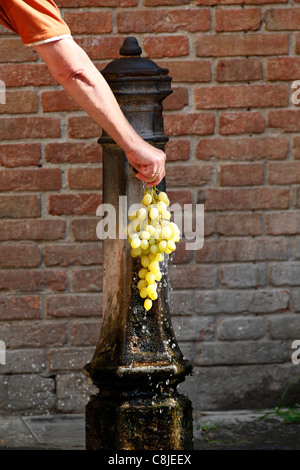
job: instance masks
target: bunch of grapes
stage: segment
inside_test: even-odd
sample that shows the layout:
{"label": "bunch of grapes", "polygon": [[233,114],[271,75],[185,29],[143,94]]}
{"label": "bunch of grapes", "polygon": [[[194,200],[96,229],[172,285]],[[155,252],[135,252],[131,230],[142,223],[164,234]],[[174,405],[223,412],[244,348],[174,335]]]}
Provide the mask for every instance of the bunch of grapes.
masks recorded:
{"label": "bunch of grapes", "polygon": [[140,257],[141,267],[138,273],[139,280],[137,285],[140,296],[144,299],[144,307],[147,311],[151,309],[153,300],[156,300],[158,296],[157,291],[158,284],[161,280],[162,276],[161,267],[160,263],[164,261],[165,253],[169,255],[176,249],[175,243],[180,240],[180,231],[177,225],[171,221],[171,214],[168,208],[170,204],[169,198],[165,192],[160,191],[155,187],[145,190],[141,203],[139,208],[128,215],[130,222],[126,229],[129,242],[131,246],[131,254],[133,258]]}

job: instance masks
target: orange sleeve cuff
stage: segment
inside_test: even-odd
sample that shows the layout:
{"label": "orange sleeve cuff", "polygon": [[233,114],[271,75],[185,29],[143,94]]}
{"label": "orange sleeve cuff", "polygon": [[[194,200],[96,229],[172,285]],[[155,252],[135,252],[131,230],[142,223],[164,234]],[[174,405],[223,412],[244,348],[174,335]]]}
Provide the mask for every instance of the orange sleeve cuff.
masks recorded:
{"label": "orange sleeve cuff", "polygon": [[19,34],[24,44],[30,44],[42,41],[54,37],[70,34],[70,29],[61,17],[59,10],[55,3],[51,0],[1,0],[0,13],[0,23]]}

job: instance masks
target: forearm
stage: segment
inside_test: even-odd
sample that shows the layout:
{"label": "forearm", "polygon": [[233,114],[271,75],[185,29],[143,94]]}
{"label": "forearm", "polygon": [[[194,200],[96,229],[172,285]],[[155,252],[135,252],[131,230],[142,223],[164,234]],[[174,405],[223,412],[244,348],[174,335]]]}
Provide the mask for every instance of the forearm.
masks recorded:
{"label": "forearm", "polygon": [[124,116],[109,86],[101,74],[93,64],[83,50],[72,40],[59,41],[54,44],[44,44],[35,48],[37,52],[45,62],[51,73],[69,94],[92,119],[96,122],[114,139],[117,144],[121,146],[126,153],[131,151],[138,147],[141,139],[137,134]]}

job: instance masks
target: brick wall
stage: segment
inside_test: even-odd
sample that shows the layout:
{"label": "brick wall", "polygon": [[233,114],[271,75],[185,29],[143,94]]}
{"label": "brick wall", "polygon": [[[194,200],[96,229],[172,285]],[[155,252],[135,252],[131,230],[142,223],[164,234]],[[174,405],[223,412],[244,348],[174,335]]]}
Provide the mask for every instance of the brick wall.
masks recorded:
{"label": "brick wall", "polygon": [[[170,139],[167,145],[167,189],[173,201],[205,203],[205,243],[201,251],[186,251],[184,243],[180,244],[170,273],[174,309],[173,324],[183,353],[194,363],[194,373],[181,388],[191,397],[195,410],[246,408],[276,405],[286,385],[299,374],[299,367],[291,362],[291,341],[300,338],[300,136],[300,111],[292,101],[292,83],[300,78],[300,3],[282,0],[58,0],[58,4],[76,39],[100,69],[116,56],[125,36],[136,36],[146,56],[169,68],[174,93],[164,101],[165,130]],[[15,35],[1,27],[0,32],[0,79],[6,83],[6,105],[0,105],[0,291],[0,337],[7,345],[7,364],[0,366],[0,413],[81,412],[91,391],[90,384],[79,371],[91,357],[100,332],[102,290],[101,243],[96,236],[96,209],[101,202],[102,172],[101,147],[96,143],[101,131],[52,79],[46,67],[31,49],[25,48]]]}

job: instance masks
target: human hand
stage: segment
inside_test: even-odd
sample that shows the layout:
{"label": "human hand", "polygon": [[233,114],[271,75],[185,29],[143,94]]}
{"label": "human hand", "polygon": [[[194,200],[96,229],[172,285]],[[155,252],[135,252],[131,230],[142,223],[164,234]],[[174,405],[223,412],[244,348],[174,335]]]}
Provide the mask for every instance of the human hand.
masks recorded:
{"label": "human hand", "polygon": [[159,184],[165,175],[165,165],[166,157],[165,153],[161,150],[151,145],[145,141],[141,139],[138,146],[133,150],[127,151],[126,156],[129,162],[138,172],[136,175],[137,178],[146,183],[146,187],[156,186]]}

